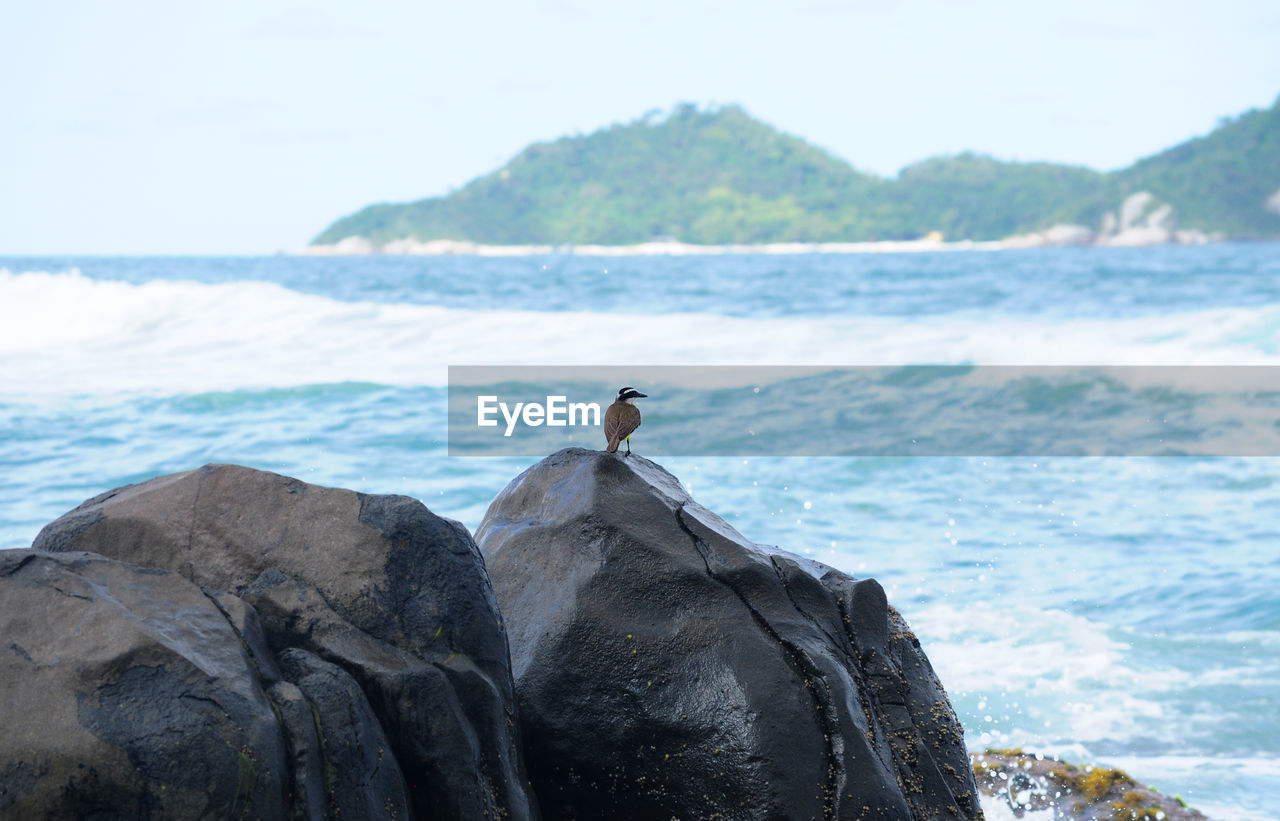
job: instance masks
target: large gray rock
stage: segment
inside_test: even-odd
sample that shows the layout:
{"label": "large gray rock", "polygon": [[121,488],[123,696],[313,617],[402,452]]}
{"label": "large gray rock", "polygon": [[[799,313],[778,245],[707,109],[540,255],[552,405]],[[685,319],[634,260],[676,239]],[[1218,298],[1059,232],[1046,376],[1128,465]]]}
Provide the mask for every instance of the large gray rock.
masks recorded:
{"label": "large gray rock", "polygon": [[[301,649],[291,648],[281,653],[280,664],[286,679],[283,686],[293,683],[312,709],[312,715],[303,715],[299,735],[311,741],[305,721],[314,720],[315,748],[309,749],[303,744],[293,744],[293,750],[303,755],[298,763],[310,788],[307,801],[310,806],[327,806],[331,814],[341,818],[406,818],[410,816],[409,802],[401,772],[382,729],[357,683],[341,668]],[[324,801],[317,803],[311,797],[319,786],[327,793]],[[291,693],[282,693],[289,703],[302,703]],[[315,780],[316,772],[322,766],[320,780]]]}
{"label": "large gray rock", "polygon": [[959,723],[919,644],[874,580],[859,581],[818,563],[751,543],[689,497],[676,478],[643,458],[569,448],[554,454],[519,476],[493,502],[477,534],[506,620],[531,779],[546,818],[659,818],[924,819],[981,817]]}
{"label": "large gray rock", "polygon": [[[43,529],[32,546],[49,551],[90,551],[132,563],[177,572],[204,588],[233,594],[256,611],[266,637],[261,653],[273,657],[295,647],[339,668],[357,683],[382,729],[418,816],[451,818],[528,817],[535,815],[523,771],[505,636],[481,555],[467,531],[458,523],[437,517],[416,500],[319,487],[283,476],[231,465],[212,465],[115,490],[88,501]],[[315,811],[314,757],[307,754],[309,739],[300,737],[290,766],[301,780],[298,792]],[[389,787],[384,799],[395,805],[395,789]],[[330,798],[329,812],[340,809]]]}
{"label": "large gray rock", "polygon": [[250,653],[216,604],[188,580],[171,572],[142,568],[83,553],[50,554],[32,550],[0,551],[0,819],[66,818],[283,818],[290,803],[286,744]]}

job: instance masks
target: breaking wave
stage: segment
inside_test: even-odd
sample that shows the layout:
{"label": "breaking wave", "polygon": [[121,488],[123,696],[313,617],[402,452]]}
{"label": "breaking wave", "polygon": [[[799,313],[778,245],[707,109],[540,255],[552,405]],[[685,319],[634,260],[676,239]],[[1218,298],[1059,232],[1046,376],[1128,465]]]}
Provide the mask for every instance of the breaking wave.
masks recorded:
{"label": "breaking wave", "polygon": [[704,313],[634,314],[593,311],[562,312],[448,308],[433,305],[342,301],[253,280],[213,284],[159,279],[138,284],[89,278],[77,272],[0,272],[0,368],[9,394],[173,393],[350,382],[408,386],[445,384],[447,365],[483,364],[790,365],[881,365],[943,363],[1043,365],[1280,364],[1280,307],[1224,308],[1128,319],[1057,319],[965,314],[909,318],[877,316],[746,318]]}

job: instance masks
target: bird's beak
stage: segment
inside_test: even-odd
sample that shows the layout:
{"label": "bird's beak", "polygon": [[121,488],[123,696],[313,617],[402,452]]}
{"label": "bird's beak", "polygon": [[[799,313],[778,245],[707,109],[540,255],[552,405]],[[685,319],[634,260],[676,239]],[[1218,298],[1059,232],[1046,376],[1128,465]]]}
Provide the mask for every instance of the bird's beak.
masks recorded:
{"label": "bird's beak", "polygon": [[635,397],[632,398],[647,398],[648,395],[641,393],[637,393]]}

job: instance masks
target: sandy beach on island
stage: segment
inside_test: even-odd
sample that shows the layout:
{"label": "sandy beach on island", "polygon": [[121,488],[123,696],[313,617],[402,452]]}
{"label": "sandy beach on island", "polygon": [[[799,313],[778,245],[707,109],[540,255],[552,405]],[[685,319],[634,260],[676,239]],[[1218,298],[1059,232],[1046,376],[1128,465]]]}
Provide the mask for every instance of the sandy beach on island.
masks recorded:
{"label": "sandy beach on island", "polygon": [[984,242],[946,242],[937,238],[925,238],[916,240],[843,243],[791,243],[703,245],[672,241],[655,241],[630,245],[491,245],[459,240],[435,240],[423,242],[411,239],[398,240],[379,246],[361,237],[351,237],[334,244],[306,246],[295,253],[304,256],[333,256],[378,254],[401,255],[444,255],[519,256],[561,254],[588,256],[667,256],[745,254],[876,253],[987,249],[1012,247],[1008,241]]}
{"label": "sandy beach on island", "polygon": [[1137,227],[1117,234],[1098,235],[1083,226],[1060,225],[1038,232],[994,240],[979,241],[969,240],[945,241],[939,233],[912,240],[884,241],[700,245],[671,240],[653,241],[629,245],[572,244],[552,245],[491,245],[462,240],[441,239],[426,241],[399,239],[379,246],[362,237],[348,237],[336,243],[305,246],[293,253],[302,256],[418,255],[434,256],[463,255],[498,257],[560,254],[603,257],[759,254],[772,255],[933,252],[946,251],[982,251],[1071,246],[1147,246],[1171,244],[1197,245],[1226,239],[1196,231],[1150,231]]}

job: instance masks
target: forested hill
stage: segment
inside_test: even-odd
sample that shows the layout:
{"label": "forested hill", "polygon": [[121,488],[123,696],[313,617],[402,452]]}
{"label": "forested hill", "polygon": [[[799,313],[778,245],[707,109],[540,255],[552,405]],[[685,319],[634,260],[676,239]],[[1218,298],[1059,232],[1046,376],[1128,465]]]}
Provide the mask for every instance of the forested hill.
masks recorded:
{"label": "forested hill", "polygon": [[1226,233],[1231,236],[1274,238],[1280,236],[1280,98],[1270,108],[1250,111],[1222,122],[1214,131],[1204,137],[1193,139],[1138,162],[1114,175],[1123,191],[1148,190],[1175,207],[1183,224]]}
{"label": "forested hill", "polygon": [[1012,163],[973,153],[925,160],[888,179],[859,172],[846,161],[757,120],[736,105],[706,110],[683,104],[665,116],[651,116],[591,133],[529,146],[501,168],[447,195],[409,203],[372,205],[332,224],[312,242],[326,245],[357,235],[378,246],[397,239],[457,239],[489,244],[633,244],[663,237],[698,244],[859,241],[916,238],[937,230],[948,239],[996,240],[1070,223],[1100,230],[1127,195],[1150,191],[1157,203],[1170,205],[1178,227],[1252,238],[1280,238],[1280,99],[1275,106],[1223,121],[1213,132],[1106,175],[1083,167],[1043,163]]}

